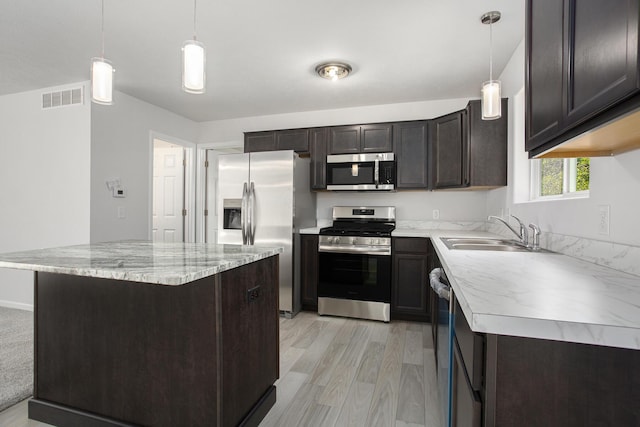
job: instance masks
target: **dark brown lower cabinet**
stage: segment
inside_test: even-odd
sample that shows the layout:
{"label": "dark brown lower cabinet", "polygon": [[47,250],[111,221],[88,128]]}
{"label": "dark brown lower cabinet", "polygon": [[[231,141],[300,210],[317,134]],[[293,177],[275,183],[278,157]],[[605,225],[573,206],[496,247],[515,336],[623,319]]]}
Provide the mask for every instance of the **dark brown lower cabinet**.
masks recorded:
{"label": "dark brown lower cabinet", "polygon": [[35,369],[34,396],[29,403],[29,417],[56,426],[125,426],[142,425],[165,426],[218,426],[257,425],[276,401],[275,383],[279,374],[278,257],[274,256],[179,286],[166,286],[117,280],[38,272],[35,284]]}
{"label": "dark brown lower cabinet", "polygon": [[451,425],[455,427],[459,426],[480,427],[482,424],[482,402],[478,391],[474,389],[469,378],[459,347],[454,340],[454,356],[452,362],[452,381],[453,385],[452,402],[452,416]]}
{"label": "dark brown lower cabinet", "polygon": [[640,424],[640,351],[636,350],[540,339],[479,333],[472,332],[458,304],[456,302],[452,394],[452,420],[454,426],[514,427],[527,426],[563,427],[636,426]]}
{"label": "dark brown lower cabinet", "polygon": [[300,256],[301,267],[300,269],[302,310],[317,311],[318,305],[317,285],[318,283],[318,235],[308,234],[304,234],[300,236],[301,245]]}
{"label": "dark brown lower cabinet", "polygon": [[392,257],[392,291],[391,314],[392,320],[408,320],[430,322],[431,293],[428,281],[431,259],[430,240],[426,238],[414,238],[394,237],[392,243],[393,252]]}

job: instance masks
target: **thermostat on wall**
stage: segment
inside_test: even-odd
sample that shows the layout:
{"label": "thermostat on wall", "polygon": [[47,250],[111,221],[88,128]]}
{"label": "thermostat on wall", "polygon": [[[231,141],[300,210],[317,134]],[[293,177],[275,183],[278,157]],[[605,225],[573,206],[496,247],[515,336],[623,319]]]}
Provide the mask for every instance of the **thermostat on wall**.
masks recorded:
{"label": "thermostat on wall", "polygon": [[115,185],[112,190],[113,192],[113,197],[119,198],[123,198],[126,197],[126,190],[123,186],[119,185]]}

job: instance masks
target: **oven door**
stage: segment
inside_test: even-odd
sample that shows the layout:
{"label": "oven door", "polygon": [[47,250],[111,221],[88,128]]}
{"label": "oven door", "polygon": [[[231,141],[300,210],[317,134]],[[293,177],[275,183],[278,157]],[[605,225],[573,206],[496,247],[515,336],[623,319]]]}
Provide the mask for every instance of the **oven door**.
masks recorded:
{"label": "oven door", "polygon": [[391,255],[338,252],[334,251],[328,252],[319,250],[319,271],[318,296],[331,298],[390,303],[391,299]]}

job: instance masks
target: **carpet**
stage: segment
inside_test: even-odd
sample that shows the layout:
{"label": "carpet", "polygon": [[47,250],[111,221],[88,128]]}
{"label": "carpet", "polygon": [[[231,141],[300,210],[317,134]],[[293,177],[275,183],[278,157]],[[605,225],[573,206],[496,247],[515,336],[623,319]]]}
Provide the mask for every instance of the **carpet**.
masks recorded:
{"label": "carpet", "polygon": [[32,395],[33,383],[33,359],[34,355],[33,336],[33,312],[29,311],[0,307],[0,411],[5,409]]}

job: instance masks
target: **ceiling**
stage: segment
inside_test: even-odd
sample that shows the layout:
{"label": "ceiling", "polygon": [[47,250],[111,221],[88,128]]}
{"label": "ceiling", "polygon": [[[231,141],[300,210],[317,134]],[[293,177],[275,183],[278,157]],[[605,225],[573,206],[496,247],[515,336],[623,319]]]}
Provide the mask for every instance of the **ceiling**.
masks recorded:
{"label": "ceiling", "polygon": [[[111,60],[116,70],[114,84],[116,89],[196,121],[203,121],[284,113],[453,98],[478,98],[481,83],[489,76],[489,27],[480,23],[480,15],[491,10],[502,11],[502,19],[493,26],[494,52],[494,76],[499,75],[523,37],[525,0],[257,0],[197,1],[197,37],[207,48],[207,90],[205,95],[188,94],[181,91],[180,50],[183,42],[193,36],[193,2],[189,0],[105,0],[105,58]],[[1,0],[0,12],[0,95],[89,80],[90,57],[101,56],[100,0]],[[318,64],[330,60],[347,61],[354,69],[347,79],[333,82],[319,78],[313,71]]]}

